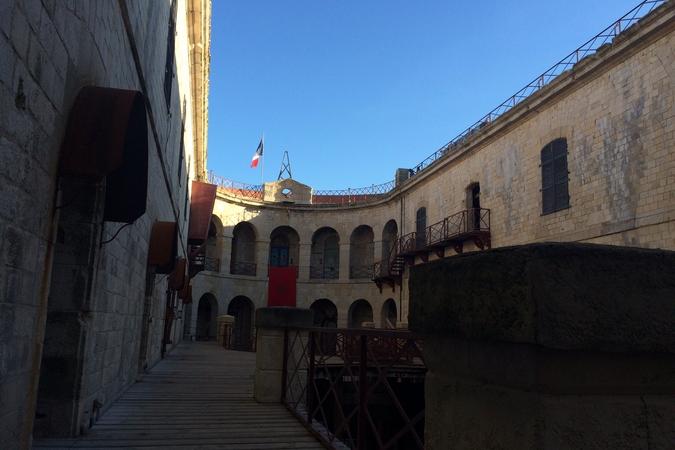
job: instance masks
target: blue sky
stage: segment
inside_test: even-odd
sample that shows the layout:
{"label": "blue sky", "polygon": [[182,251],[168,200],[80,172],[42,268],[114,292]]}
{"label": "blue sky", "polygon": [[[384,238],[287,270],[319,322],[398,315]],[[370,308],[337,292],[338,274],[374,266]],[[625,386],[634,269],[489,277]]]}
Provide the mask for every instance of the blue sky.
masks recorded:
{"label": "blue sky", "polygon": [[242,182],[260,183],[261,171],[248,168],[261,133],[265,133],[265,181],[276,180],[284,149],[289,151],[294,179],[322,190],[366,186],[392,180],[396,168],[414,166],[567,54],[639,3],[635,0],[568,0],[564,2],[543,2],[539,0],[465,2],[434,0],[214,0],[212,15],[211,69],[209,112],[208,167],[220,175]]}

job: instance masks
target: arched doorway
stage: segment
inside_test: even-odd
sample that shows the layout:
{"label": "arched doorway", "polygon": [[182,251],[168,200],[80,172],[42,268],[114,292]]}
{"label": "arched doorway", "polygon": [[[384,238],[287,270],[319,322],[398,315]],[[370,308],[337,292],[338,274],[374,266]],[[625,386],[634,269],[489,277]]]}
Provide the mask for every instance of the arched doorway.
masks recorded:
{"label": "arched doorway", "polygon": [[359,299],[352,303],[349,309],[348,324],[349,328],[362,328],[364,322],[373,322],[373,311],[371,306],[367,300],[363,299]]}
{"label": "arched doorway", "polygon": [[337,321],[338,313],[336,305],[331,301],[327,299],[320,299],[313,302],[310,308],[314,313],[314,326],[318,327],[335,328],[337,327]]}
{"label": "arched doorway", "polygon": [[427,218],[426,207],[422,207],[417,210],[416,215],[416,249],[423,249],[426,245],[427,235],[426,237]]}
{"label": "arched doorway", "polygon": [[383,229],[382,236],[382,261],[388,261],[390,257],[396,243],[398,232],[397,224],[395,220],[391,219],[385,225]]}
{"label": "arched doorway", "polygon": [[232,348],[236,350],[249,351],[253,350],[253,315],[255,308],[252,301],[248,297],[242,296],[236,296],[230,303],[228,307],[228,315],[234,316],[234,327],[232,335]]}
{"label": "arched doorway", "polygon": [[382,323],[380,327],[387,329],[395,329],[397,324],[397,309],[396,305],[395,300],[390,298],[385,301],[382,307],[381,318]]}
{"label": "arched doorway", "polygon": [[270,249],[269,262],[270,266],[279,267],[297,266],[299,258],[299,235],[294,229],[288,226],[281,226],[274,229],[270,235]]}
{"label": "arched doorway", "polygon": [[[338,311],[336,305],[331,301],[327,299],[320,299],[313,302],[310,308],[313,312],[313,324],[316,327],[331,328],[337,328]],[[337,334],[321,333],[323,334],[319,334],[319,340],[318,345],[319,349],[324,356],[336,354],[335,352],[337,341]]]}
{"label": "arched doorway", "polygon": [[216,298],[211,293],[205,293],[200,299],[198,304],[196,334],[196,340],[210,340],[216,338],[217,326],[216,319],[218,312],[218,307]]}

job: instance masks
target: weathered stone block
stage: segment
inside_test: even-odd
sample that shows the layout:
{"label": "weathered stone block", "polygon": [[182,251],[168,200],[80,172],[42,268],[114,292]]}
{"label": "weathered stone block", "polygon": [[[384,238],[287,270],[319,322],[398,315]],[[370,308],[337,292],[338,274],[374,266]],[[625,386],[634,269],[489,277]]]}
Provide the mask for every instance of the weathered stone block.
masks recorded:
{"label": "weathered stone block", "polygon": [[415,267],[411,273],[411,329],[425,336],[424,355],[428,370],[426,381],[426,446],[430,449],[461,449],[488,448],[504,449],[649,448],[667,449],[675,439],[675,350],[673,305],[675,297],[675,252],[574,244],[537,244],[463,256]]}
{"label": "weathered stone block", "polygon": [[675,316],[675,252],[586,244],[567,244],[549,243],[497,249],[488,252],[474,253],[432,262],[411,269],[411,329],[427,333],[474,339],[538,344],[549,348],[612,351],[662,351],[675,352],[675,328],[672,321]]}

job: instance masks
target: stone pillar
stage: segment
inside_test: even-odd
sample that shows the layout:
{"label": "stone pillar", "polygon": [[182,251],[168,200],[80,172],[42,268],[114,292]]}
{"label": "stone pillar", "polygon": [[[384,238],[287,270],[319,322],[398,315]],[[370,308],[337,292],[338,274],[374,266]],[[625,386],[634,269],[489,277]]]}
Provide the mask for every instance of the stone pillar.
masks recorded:
{"label": "stone pillar", "polygon": [[675,252],[581,244],[537,244],[466,254],[412,268],[410,281],[411,303],[411,329],[423,336],[427,372],[426,383],[425,445],[428,450],[488,448],[538,450],[594,448],[631,449],[639,448],[668,449],[675,443]]}
{"label": "stone pillar", "polygon": [[301,242],[299,246],[299,260],[295,263],[299,265],[299,274],[298,281],[305,281],[309,280],[310,276],[311,252],[311,244]]}
{"label": "stone pillar", "polygon": [[230,343],[232,331],[234,324],[234,317],[226,314],[222,314],[217,316],[217,341],[220,346],[228,348],[230,347]]}
{"label": "stone pillar", "polygon": [[339,247],[340,256],[339,267],[339,279],[344,281],[348,281],[350,276],[350,243],[347,234],[347,238],[341,235],[341,239]]}
{"label": "stone pillar", "polygon": [[254,396],[257,401],[263,403],[279,403],[281,399],[284,346],[284,328],[293,328],[311,327],[313,322],[313,312],[308,309],[281,307],[267,307],[256,309],[256,326],[257,330],[256,345],[256,365],[254,387]]}
{"label": "stone pillar", "polygon": [[265,239],[260,239],[256,241],[256,278],[266,278],[268,275],[269,255],[270,251],[270,241]]}

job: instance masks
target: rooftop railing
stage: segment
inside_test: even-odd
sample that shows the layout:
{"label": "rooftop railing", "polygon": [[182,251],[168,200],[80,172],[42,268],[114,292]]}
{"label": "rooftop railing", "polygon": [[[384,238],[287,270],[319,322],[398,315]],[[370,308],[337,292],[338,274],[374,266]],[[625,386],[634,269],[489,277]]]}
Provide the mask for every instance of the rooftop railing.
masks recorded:
{"label": "rooftop railing", "polygon": [[[585,58],[594,54],[607,45],[612,43],[614,39],[668,0],[645,0],[576,49],[529,83],[433,153],[409,170],[410,179],[418,175],[446,155],[458,150],[471,136],[493,123],[497,119],[549,84],[555,79]],[[312,196],[312,206],[347,206],[372,202],[384,198],[397,186],[394,180],[388,182],[363,188],[336,190],[316,190]],[[239,197],[263,201],[263,186],[240,183],[221,177],[210,172],[208,180],[230,194]]]}

